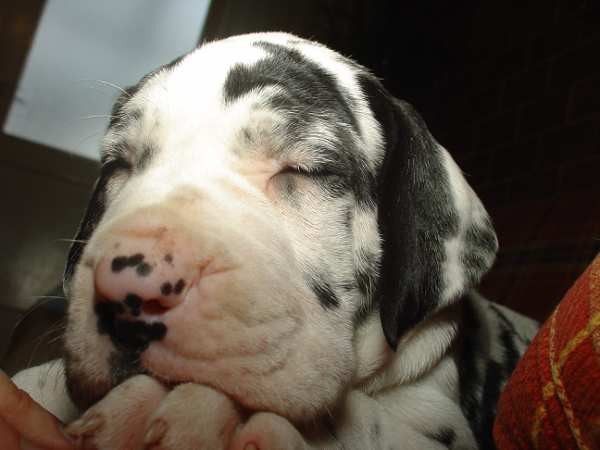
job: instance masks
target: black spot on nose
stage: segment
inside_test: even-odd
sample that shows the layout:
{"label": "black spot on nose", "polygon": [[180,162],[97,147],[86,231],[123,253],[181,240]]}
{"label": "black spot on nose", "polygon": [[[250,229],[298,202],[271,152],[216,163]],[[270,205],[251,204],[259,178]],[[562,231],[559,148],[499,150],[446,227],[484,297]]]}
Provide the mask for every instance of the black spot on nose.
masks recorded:
{"label": "black spot on nose", "polygon": [[166,296],[170,295],[173,289],[172,283],[166,282],[162,284],[161,289],[161,293]]}
{"label": "black spot on nose", "polygon": [[137,270],[138,275],[142,276],[146,276],[150,274],[152,272],[152,268],[148,263],[144,262],[140,263],[142,264],[137,265],[136,272]]}
{"label": "black spot on nose", "polygon": [[121,256],[113,259],[112,263],[111,268],[113,272],[117,273],[121,271],[126,267],[127,267],[127,262],[128,258],[123,256]]}
{"label": "black spot on nose", "polygon": [[183,279],[179,279],[174,288],[174,293],[176,294],[180,294],[184,288],[186,283],[185,282]]}
{"label": "black spot on nose", "polygon": [[139,253],[129,256],[119,256],[115,257],[112,261],[111,266],[112,271],[116,273],[120,272],[127,267],[134,267],[138,266],[142,263],[144,259],[144,254]]}
{"label": "black spot on nose", "polygon": [[130,309],[132,315],[136,317],[140,315],[142,303],[142,300],[138,295],[134,294],[128,294],[124,302],[126,306]]}

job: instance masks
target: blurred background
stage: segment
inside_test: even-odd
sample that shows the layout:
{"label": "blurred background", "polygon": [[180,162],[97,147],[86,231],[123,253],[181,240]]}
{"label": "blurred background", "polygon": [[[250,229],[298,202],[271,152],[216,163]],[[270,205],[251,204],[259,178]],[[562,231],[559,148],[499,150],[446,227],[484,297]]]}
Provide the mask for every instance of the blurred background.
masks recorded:
{"label": "blurred background", "polygon": [[543,321],[600,248],[600,2],[593,0],[522,0],[518,2],[450,2],[427,0],[307,0],[288,2],[277,0],[115,0],[99,2],[71,0],[21,0],[0,6],[0,227],[0,363],[9,372],[46,358],[55,351],[64,306],[60,285],[65,256],[76,229],[98,170],[98,142],[108,122],[107,115],[120,87],[135,83],[143,74],[206,41],[252,31],[281,30],[317,40],[373,69],[392,93],[413,103],[425,118],[433,134],[452,153],[493,218],[502,247],[495,267],[482,284],[483,295]]}

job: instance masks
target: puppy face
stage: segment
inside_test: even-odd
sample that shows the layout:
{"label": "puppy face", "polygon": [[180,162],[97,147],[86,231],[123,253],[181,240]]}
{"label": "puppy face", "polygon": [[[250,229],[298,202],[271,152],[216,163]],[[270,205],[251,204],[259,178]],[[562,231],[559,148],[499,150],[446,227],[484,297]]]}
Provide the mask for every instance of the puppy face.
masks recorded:
{"label": "puppy face", "polygon": [[320,45],[278,32],[240,36],[204,45],[183,58],[146,76],[118,99],[102,148],[103,169],[68,260],[64,287],[70,300],[68,329],[65,337],[70,394],[82,406],[88,406],[129,375],[143,371],[171,383],[190,381],[214,386],[248,409],[272,411],[294,420],[306,420],[325,412],[356,378],[385,364],[392,348],[407,329],[460,296],[491,264],[496,243],[487,216],[446,151],[436,144],[408,106],[390,98],[364,69]]}

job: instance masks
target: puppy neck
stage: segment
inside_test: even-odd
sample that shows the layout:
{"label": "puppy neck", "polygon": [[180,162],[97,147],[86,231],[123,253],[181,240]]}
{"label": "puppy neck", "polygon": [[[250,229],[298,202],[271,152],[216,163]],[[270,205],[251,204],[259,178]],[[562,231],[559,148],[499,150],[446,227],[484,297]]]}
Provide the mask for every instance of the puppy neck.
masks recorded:
{"label": "puppy neck", "polygon": [[460,319],[460,302],[442,309],[407,332],[401,339],[395,352],[389,346],[382,331],[379,314],[372,314],[357,332],[355,343],[358,364],[353,383],[354,386],[370,394],[398,385],[408,383],[423,376],[438,364],[450,351],[458,335]]}

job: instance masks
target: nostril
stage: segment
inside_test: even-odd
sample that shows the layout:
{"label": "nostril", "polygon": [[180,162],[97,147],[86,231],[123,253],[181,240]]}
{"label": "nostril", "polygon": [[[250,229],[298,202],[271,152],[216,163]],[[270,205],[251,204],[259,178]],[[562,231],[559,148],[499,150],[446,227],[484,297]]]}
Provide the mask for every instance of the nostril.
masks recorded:
{"label": "nostril", "polygon": [[159,300],[153,299],[152,300],[148,300],[144,302],[142,306],[142,310],[145,314],[150,315],[159,315],[165,313],[168,309],[167,307],[163,306]]}

